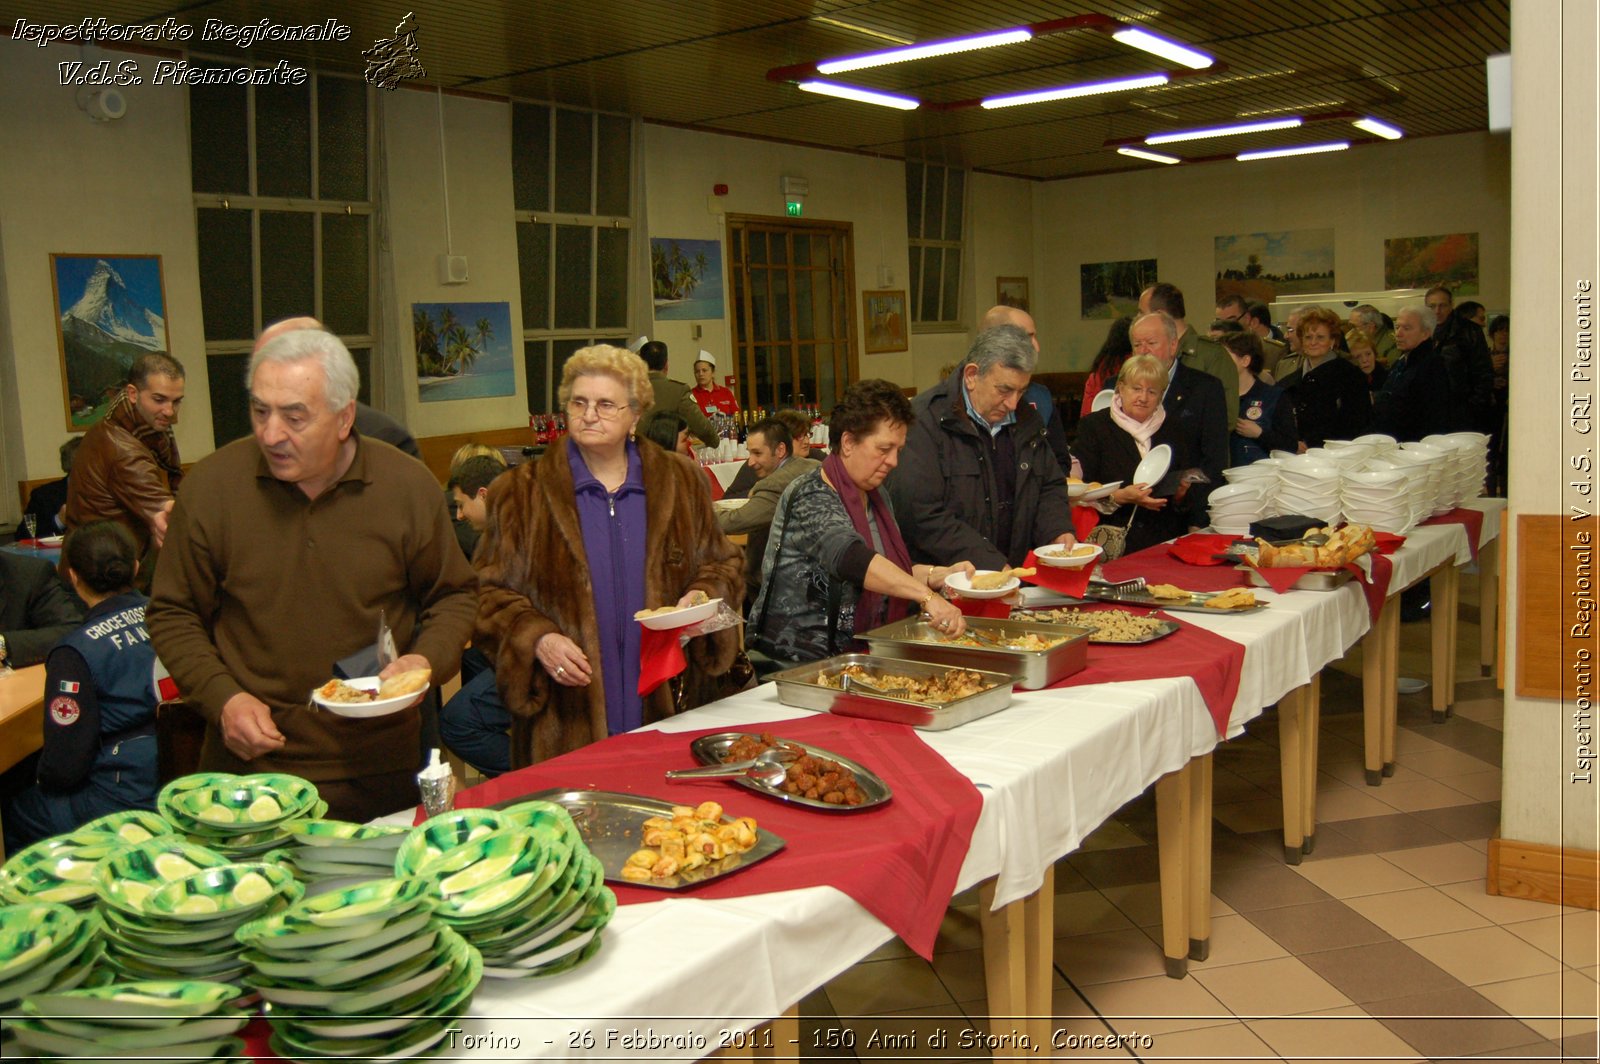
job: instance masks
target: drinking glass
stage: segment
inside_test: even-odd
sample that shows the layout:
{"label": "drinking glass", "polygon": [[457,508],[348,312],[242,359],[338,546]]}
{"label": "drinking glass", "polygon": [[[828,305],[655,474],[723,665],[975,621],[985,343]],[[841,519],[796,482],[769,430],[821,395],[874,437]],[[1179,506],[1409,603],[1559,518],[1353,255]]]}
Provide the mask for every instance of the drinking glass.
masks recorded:
{"label": "drinking glass", "polygon": [[27,533],[27,537],[30,542],[31,549],[37,551],[38,547],[37,540],[37,515],[30,513],[24,515],[22,520]]}

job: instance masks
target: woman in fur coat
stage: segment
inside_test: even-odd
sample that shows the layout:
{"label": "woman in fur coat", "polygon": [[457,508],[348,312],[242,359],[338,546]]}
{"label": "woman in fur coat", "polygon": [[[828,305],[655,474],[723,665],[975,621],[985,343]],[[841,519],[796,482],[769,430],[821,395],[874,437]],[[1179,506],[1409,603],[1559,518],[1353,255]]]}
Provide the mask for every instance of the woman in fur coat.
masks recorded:
{"label": "woman in fur coat", "polygon": [[[489,522],[474,561],[481,581],[476,643],[494,660],[499,693],[511,715],[510,762],[512,769],[550,758],[672,714],[674,708],[668,683],[639,694],[641,627],[633,617],[641,609],[689,603],[695,592],[736,604],[743,589],[743,553],[718,530],[704,473],[686,458],[634,442],[633,431],[654,401],[645,365],[636,355],[604,344],[578,350],[565,364],[559,392],[570,434],[540,457],[498,478],[489,491]],[[739,649],[739,628],[734,627],[692,639],[685,649],[691,681],[727,672]]]}

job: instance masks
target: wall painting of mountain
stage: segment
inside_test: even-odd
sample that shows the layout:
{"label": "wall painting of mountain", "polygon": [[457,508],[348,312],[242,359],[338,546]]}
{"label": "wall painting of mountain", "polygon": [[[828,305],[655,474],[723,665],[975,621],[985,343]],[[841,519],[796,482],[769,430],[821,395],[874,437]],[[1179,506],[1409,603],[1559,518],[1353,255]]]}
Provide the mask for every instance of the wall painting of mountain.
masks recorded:
{"label": "wall painting of mountain", "polygon": [[509,303],[463,302],[459,303],[414,303],[412,307],[419,400],[425,402],[512,395],[516,392]]}
{"label": "wall painting of mountain", "polygon": [[161,257],[157,255],[95,255],[51,254],[51,265],[68,430],[82,432],[101,418],[126,380],[131,363],[144,353],[169,351]]}

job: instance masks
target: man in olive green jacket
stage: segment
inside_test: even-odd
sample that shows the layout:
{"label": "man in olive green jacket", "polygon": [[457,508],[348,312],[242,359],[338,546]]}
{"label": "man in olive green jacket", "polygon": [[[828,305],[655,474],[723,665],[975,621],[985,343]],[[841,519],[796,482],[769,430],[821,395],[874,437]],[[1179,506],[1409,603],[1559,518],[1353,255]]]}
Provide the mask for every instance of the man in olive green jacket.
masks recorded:
{"label": "man in olive green jacket", "polygon": [[718,446],[719,438],[715,428],[691,394],[691,386],[667,377],[668,347],[663,341],[649,341],[639,348],[638,354],[645,361],[654,394],[653,410],[675,412],[683,418],[691,435],[708,447]]}

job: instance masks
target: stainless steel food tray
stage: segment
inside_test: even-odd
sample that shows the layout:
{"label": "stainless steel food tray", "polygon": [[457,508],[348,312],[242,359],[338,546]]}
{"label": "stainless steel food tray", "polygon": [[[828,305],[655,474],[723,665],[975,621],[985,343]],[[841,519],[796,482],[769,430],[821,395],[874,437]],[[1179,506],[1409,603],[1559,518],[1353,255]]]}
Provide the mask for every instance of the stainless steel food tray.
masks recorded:
{"label": "stainless steel food tray", "polygon": [[1023,690],[1044,688],[1082,670],[1086,666],[1088,630],[1019,620],[975,618],[968,619],[967,628],[992,633],[1000,637],[1027,634],[1056,638],[1066,634],[1068,640],[1047,650],[1029,651],[953,644],[943,639],[937,629],[921,619],[913,618],[870,631],[863,636],[873,654],[886,657],[933,662],[987,671],[1009,673]]}
{"label": "stainless steel food tray", "polygon": [[1191,592],[1186,600],[1168,600],[1156,598],[1145,589],[1122,591],[1102,590],[1091,588],[1084,594],[1087,599],[1109,603],[1136,606],[1182,612],[1195,612],[1209,614],[1214,616],[1255,612],[1267,608],[1267,603],[1259,602],[1247,607],[1222,609],[1209,607],[1204,604],[1222,592]]}
{"label": "stainless steel food tray", "polygon": [[782,850],[786,841],[763,827],[758,828],[758,843],[750,850],[675,876],[643,882],[623,879],[621,870],[629,856],[643,847],[641,826],[646,819],[659,816],[671,819],[674,802],[616,792],[554,788],[513,798],[511,803],[542,799],[560,805],[569,813],[590,851],[601,862],[606,880],[631,886],[665,890],[682,890],[744,870]]}
{"label": "stainless steel food tray", "polygon": [[[951,667],[947,664],[933,664],[896,657],[846,654],[786,670],[773,676],[780,702],[796,707],[905,724],[924,730],[947,730],[1006,708],[1011,702],[1013,674],[991,668],[993,663],[987,660],[980,666],[971,666],[993,687],[950,703],[922,703],[855,690],[847,692],[819,684],[819,676],[834,674],[848,665],[861,665],[876,674],[897,673],[918,678],[937,676]],[[832,754],[818,754],[838,760]]]}
{"label": "stainless steel food tray", "polygon": [[[1178,622],[1161,618],[1157,628],[1148,636],[1133,640],[1118,640],[1101,637],[1092,630],[1088,641],[1093,644],[1104,645],[1141,645],[1153,642],[1171,635],[1180,629]],[[1064,622],[1048,620],[1040,620],[1032,623],[1048,624],[1058,630],[1072,627]],[[1028,611],[1047,616],[1054,608]],[[1067,609],[1076,609],[1080,607],[1060,607]]]}
{"label": "stainless steel food tray", "polygon": [[[1291,590],[1330,591],[1337,590],[1354,578],[1354,574],[1346,568],[1335,570],[1314,571],[1304,574],[1291,586]],[[1255,567],[1247,565],[1240,565],[1252,585],[1265,588],[1271,587]]]}
{"label": "stainless steel food tray", "polygon": [[[738,777],[730,780],[757,793],[796,805],[833,812],[863,811],[884,804],[892,798],[892,790],[882,778],[856,761],[819,747],[778,736],[777,741],[799,747],[810,755],[835,762],[852,773],[865,800],[854,806],[829,803],[800,795],[794,795],[747,777]],[[727,751],[737,740],[748,737],[759,740],[760,734],[740,732],[724,732],[699,737],[690,744],[691,755],[702,765],[725,764]],[[817,672],[817,664],[806,666],[807,671]],[[1009,677],[999,677],[1003,681],[1009,681]]]}

